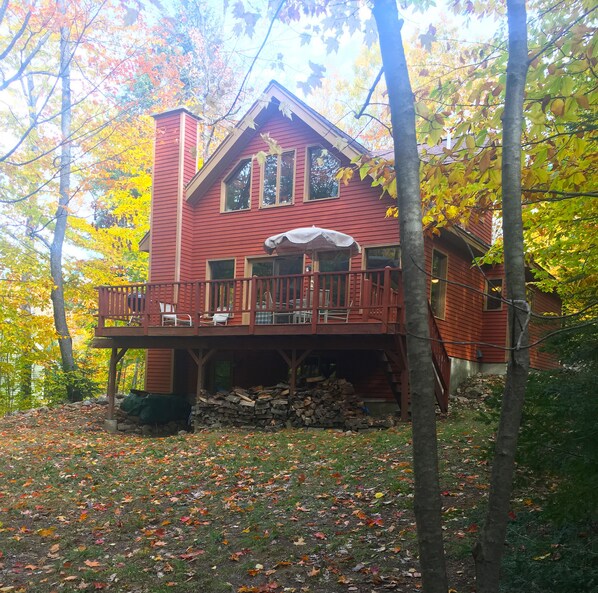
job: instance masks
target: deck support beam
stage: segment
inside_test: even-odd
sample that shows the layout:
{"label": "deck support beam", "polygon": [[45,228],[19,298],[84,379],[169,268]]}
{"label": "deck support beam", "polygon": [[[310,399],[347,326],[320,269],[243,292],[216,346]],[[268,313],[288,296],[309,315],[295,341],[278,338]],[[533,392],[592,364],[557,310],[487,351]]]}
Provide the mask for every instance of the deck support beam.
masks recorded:
{"label": "deck support beam", "polygon": [[[109,372],[107,390],[108,403],[107,420],[111,422],[115,421],[115,404],[116,386],[117,366],[120,361],[129,348],[124,347],[120,349],[112,347],[109,365]],[[108,426],[109,430],[112,427]]]}
{"label": "deck support beam", "polygon": [[278,349],[277,351],[285,361],[289,367],[290,373],[289,396],[294,396],[295,395],[297,379],[297,369],[298,367],[312,351],[311,349],[306,350],[298,356],[297,353],[297,349],[291,349],[290,357],[283,349]]}
{"label": "deck support beam", "polygon": [[[205,381],[205,366],[206,364],[216,351],[216,349],[208,349],[200,348],[197,352],[192,349],[187,350],[189,354],[195,362],[197,366],[196,398],[196,410],[199,397],[204,389]],[[197,429],[197,424],[198,420],[196,414],[195,419],[195,429]]]}

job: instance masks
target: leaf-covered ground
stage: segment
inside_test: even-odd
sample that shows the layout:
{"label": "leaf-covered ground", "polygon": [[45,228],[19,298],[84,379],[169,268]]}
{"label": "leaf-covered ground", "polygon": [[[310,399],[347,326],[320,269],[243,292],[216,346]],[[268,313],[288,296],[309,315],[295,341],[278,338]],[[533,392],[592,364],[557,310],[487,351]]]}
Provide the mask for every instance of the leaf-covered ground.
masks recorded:
{"label": "leaf-covered ground", "polygon": [[[0,419],[0,592],[44,593],[106,590],[125,593],[200,592],[350,592],[415,591],[420,587],[411,494],[413,480],[409,426],[360,434],[318,430],[287,430],[276,433],[216,430],[158,439],[107,434],[102,430],[105,408],[98,405],[72,405]],[[485,496],[486,467],[479,462],[479,448],[486,436],[467,412],[439,423],[442,444],[443,498],[451,585],[457,593],[471,592],[472,569],[469,550],[477,529],[475,508]]]}

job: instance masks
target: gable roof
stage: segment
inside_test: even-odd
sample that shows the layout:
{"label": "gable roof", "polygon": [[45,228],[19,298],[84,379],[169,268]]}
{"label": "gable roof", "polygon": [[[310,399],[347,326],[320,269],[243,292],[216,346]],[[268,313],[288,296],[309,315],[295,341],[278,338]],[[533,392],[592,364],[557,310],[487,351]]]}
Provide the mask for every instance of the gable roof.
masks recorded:
{"label": "gable roof", "polygon": [[197,201],[206,189],[226,170],[230,167],[230,162],[255,133],[257,128],[274,112],[281,112],[301,120],[350,160],[368,152],[366,148],[275,81],[271,81],[261,97],[253,105],[197,173],[187,186],[187,200],[193,203]]}

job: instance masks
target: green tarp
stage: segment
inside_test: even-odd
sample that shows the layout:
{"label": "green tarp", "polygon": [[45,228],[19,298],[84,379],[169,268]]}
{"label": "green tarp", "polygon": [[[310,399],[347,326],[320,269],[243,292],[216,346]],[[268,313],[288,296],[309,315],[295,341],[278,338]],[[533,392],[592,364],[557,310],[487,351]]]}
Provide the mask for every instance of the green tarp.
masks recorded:
{"label": "green tarp", "polygon": [[184,396],[174,395],[161,395],[148,393],[136,390],[132,390],[123,400],[120,406],[123,411],[132,416],[139,416],[141,424],[165,424],[171,421],[176,421],[180,420],[187,421],[191,410],[191,406]]}

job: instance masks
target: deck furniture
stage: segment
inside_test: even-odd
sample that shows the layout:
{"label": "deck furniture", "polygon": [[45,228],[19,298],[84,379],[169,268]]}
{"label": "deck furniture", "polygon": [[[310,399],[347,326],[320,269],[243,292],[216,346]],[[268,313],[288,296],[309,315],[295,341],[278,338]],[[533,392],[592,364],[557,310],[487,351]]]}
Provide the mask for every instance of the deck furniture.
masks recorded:
{"label": "deck furniture", "polygon": [[176,304],[159,302],[162,326],[172,326],[176,327],[181,326],[191,327],[193,324],[191,316],[187,314],[176,313]]}

